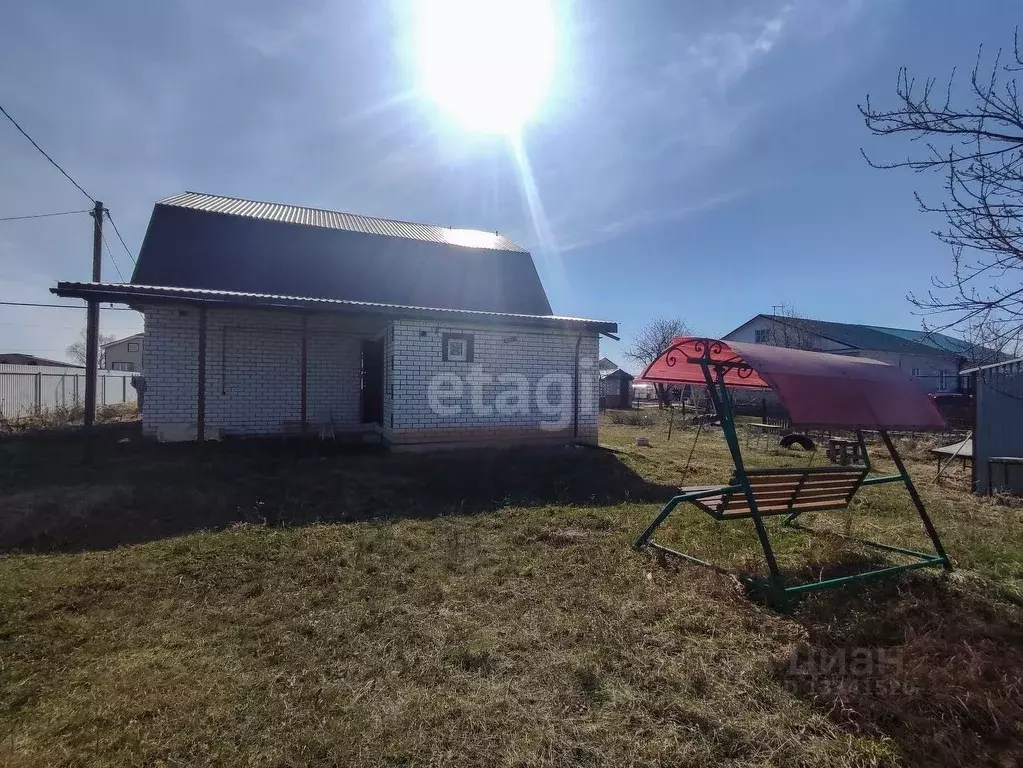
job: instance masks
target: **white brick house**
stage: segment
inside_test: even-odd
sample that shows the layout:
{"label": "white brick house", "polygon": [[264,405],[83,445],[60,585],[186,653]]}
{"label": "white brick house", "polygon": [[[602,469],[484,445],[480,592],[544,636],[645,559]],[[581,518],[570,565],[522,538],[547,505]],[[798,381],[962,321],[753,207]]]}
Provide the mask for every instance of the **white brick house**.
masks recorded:
{"label": "white brick house", "polygon": [[529,254],[500,235],[371,219],[344,214],[189,193],[157,203],[131,283],[58,283],[55,294],[127,303],[145,314],[145,337],[143,430],[164,439],[316,432],[328,422],[336,433],[401,446],[502,444],[532,442],[596,442],[599,399],[598,336],[618,330],[614,323],[559,317],[552,313]]}

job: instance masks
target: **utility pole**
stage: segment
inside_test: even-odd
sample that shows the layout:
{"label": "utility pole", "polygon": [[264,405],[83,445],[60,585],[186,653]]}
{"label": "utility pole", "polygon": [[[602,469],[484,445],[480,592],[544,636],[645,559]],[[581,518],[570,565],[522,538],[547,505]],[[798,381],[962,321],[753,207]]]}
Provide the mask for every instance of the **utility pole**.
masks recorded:
{"label": "utility pole", "polygon": [[[95,418],[98,368],[99,316],[99,301],[90,298],[87,302],[86,356],[86,376],[84,426],[87,433],[91,433]],[[92,282],[101,282],[102,225],[104,212],[103,202],[96,201],[91,215],[94,219]]]}

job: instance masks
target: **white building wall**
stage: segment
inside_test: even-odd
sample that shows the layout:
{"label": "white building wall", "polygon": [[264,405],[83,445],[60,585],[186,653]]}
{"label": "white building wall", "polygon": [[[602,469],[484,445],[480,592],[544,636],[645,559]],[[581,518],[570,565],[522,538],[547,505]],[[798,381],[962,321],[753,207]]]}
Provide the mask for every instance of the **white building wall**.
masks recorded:
{"label": "white building wall", "polygon": [[384,334],[383,365],[383,400],[381,432],[385,441],[390,443],[393,439],[394,387],[394,350],[395,324],[391,322]]}
{"label": "white building wall", "polygon": [[[596,442],[599,413],[598,335],[594,332],[507,326],[477,326],[419,321],[395,321],[392,348],[385,355],[385,362],[393,356],[392,400],[389,411],[385,403],[385,436],[395,443],[521,442],[571,439],[575,428],[573,386],[576,368],[576,346],[579,342],[579,393],[578,436],[581,441]],[[455,362],[443,360],[442,337],[443,333],[472,333],[473,341],[473,362]],[[529,390],[525,402],[510,395],[524,379]],[[451,383],[455,379],[461,382],[459,396],[454,394],[460,388]]]}
{"label": "white building wall", "polygon": [[115,364],[128,364],[130,368],[118,367],[117,370],[124,370],[139,372],[143,370],[144,362],[144,336],[138,335],[103,347],[103,367],[107,370],[115,370]]}
{"label": "white building wall", "polygon": [[[208,310],[206,354],[206,425],[229,434],[273,434],[281,432],[283,423],[301,421],[301,317],[295,314],[252,310]],[[195,425],[197,420],[199,309],[156,306],[144,309],[147,342],[144,375],[147,389],[143,409],[144,431],[154,434],[161,425]],[[338,430],[358,430],[361,417],[361,341],[368,336],[352,333],[341,315],[309,315],[308,323],[307,388],[307,421],[314,426],[329,415]]]}
{"label": "white building wall", "polygon": [[[403,444],[492,442],[572,439],[574,428],[574,392],[577,340],[579,344],[578,438],[596,443],[599,413],[598,334],[531,327],[477,326],[419,321],[395,321],[384,330],[383,435],[386,441]],[[284,424],[301,421],[301,316],[284,312],[235,309],[209,309],[207,316],[206,369],[206,426],[229,434],[252,435],[280,433]],[[150,435],[167,426],[196,427],[197,415],[199,308],[159,305],[144,308],[146,335],[144,429]],[[337,430],[361,430],[361,344],[364,339],[379,338],[378,333],[356,332],[346,316],[323,314],[308,317],[307,420],[313,430],[328,411]],[[462,391],[456,414],[436,409],[431,401],[431,382],[444,375],[458,377]],[[442,333],[472,333],[474,362],[444,362],[441,346]],[[508,376],[526,381],[526,398],[510,411],[498,407],[503,392],[507,402]]]}
{"label": "white building wall", "polygon": [[923,387],[929,392],[959,392],[958,370],[960,358],[947,355],[908,354],[892,352],[865,350],[859,355],[893,365],[906,373],[917,377]]}

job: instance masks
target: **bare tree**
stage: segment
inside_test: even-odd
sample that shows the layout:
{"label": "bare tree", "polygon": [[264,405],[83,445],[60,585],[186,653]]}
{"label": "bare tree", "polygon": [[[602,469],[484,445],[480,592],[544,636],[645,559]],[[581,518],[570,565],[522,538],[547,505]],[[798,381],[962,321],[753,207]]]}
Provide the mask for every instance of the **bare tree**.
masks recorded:
{"label": "bare tree", "polygon": [[[648,365],[656,359],[660,353],[669,347],[672,340],[678,337],[692,335],[692,331],[684,319],[680,318],[669,318],[661,316],[652,320],[639,331],[634,338],[631,346],[625,353],[626,357],[644,366]],[[669,404],[668,386],[656,383],[655,387],[658,394],[659,402],[662,407]]]}
{"label": "bare tree", "polygon": [[966,325],[963,335],[969,347],[963,356],[963,367],[981,366],[1023,356],[1023,341],[1019,338],[1006,337],[995,328],[982,321],[977,321]]}
{"label": "bare tree", "polygon": [[918,172],[934,171],[944,174],[945,200],[939,203],[926,202],[918,192],[915,196],[922,211],[940,215],[945,224],[933,233],[952,249],[951,276],[932,277],[932,286],[925,296],[911,294],[907,297],[923,314],[940,316],[936,330],[957,329],[961,331],[982,326],[990,344],[1023,337],[1023,228],[1020,217],[1023,212],[1023,119],[1015,75],[1023,69],[1017,29],[1011,58],[999,50],[989,69],[982,72],[982,48],[972,71],[969,88],[954,93],[955,70],[944,88],[936,88],[936,79],[926,79],[920,87],[904,68],[899,71],[894,108],[875,109],[869,97],[859,108],[868,129],[876,136],[904,134],[921,149],[915,155],[895,162],[876,162],[863,153],[873,168],[903,168]]}
{"label": "bare tree", "polygon": [[815,321],[809,319],[798,313],[792,305],[788,304],[775,305],[771,325],[766,330],[761,342],[775,346],[804,350],[819,351],[821,348],[819,335],[814,330]]}
{"label": "bare tree", "polygon": [[[66,357],[72,361],[82,366],[86,365],[87,359],[87,352],[86,348],[87,334],[85,329],[82,329],[79,339],[66,347]],[[99,368],[103,368],[104,364],[104,353],[102,347],[105,344],[109,344],[117,339],[114,335],[101,334],[99,336],[99,348],[98,364]]]}

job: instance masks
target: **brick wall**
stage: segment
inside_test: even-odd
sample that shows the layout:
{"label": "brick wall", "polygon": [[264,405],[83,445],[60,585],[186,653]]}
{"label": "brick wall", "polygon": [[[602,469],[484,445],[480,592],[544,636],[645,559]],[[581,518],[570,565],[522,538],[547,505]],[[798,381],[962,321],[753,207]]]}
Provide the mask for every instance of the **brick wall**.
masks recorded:
{"label": "brick wall", "polygon": [[[272,434],[280,432],[282,423],[301,420],[301,316],[287,313],[230,309],[208,311],[206,362],[206,425],[211,428],[221,427],[225,434]],[[148,434],[165,424],[195,424],[197,415],[198,345],[199,309],[158,306],[144,309],[147,344],[144,372],[147,384],[142,425]],[[341,315],[310,315],[308,322],[307,395],[307,420],[314,426],[330,411],[337,430],[359,429],[361,412],[361,336],[349,333]]]}
{"label": "brick wall", "polygon": [[[575,351],[579,332],[531,327],[477,327],[466,325],[395,320],[384,333],[383,437],[392,443],[565,441],[573,437]],[[206,362],[206,425],[229,434],[272,434],[280,432],[284,422],[298,422],[301,417],[301,316],[284,312],[226,309],[208,310]],[[197,402],[199,309],[153,306],[144,308],[147,349],[144,372],[147,384],[143,416],[143,430],[152,435],[161,425],[197,423]],[[314,427],[326,411],[331,411],[336,430],[361,428],[361,341],[374,335],[353,333],[344,315],[321,314],[308,318],[307,420]],[[595,443],[598,423],[598,342],[596,333],[582,333],[579,351],[579,439]],[[474,356],[472,363],[443,361],[442,333],[471,333]],[[438,412],[431,400],[431,382],[449,383],[452,376],[461,381],[462,397],[456,398],[443,385],[433,389],[443,407]]]}
{"label": "brick wall", "polygon": [[[508,326],[479,328],[468,325],[415,321],[395,321],[392,348],[385,353],[385,365],[393,352],[392,403],[385,403],[385,437],[395,443],[487,441],[564,440],[572,437],[574,408],[573,395],[576,344],[581,335],[575,331]],[[597,333],[582,333],[579,352],[579,439],[593,443],[597,440],[599,378]],[[455,362],[443,360],[442,339],[444,333],[468,333],[473,335],[473,362]],[[524,383],[529,393],[521,391]]]}
{"label": "brick wall", "polygon": [[393,441],[393,430],[392,425],[394,421],[393,415],[394,355],[395,324],[391,322],[384,335],[383,366],[384,364],[383,381],[382,435],[385,441],[389,442]]}

